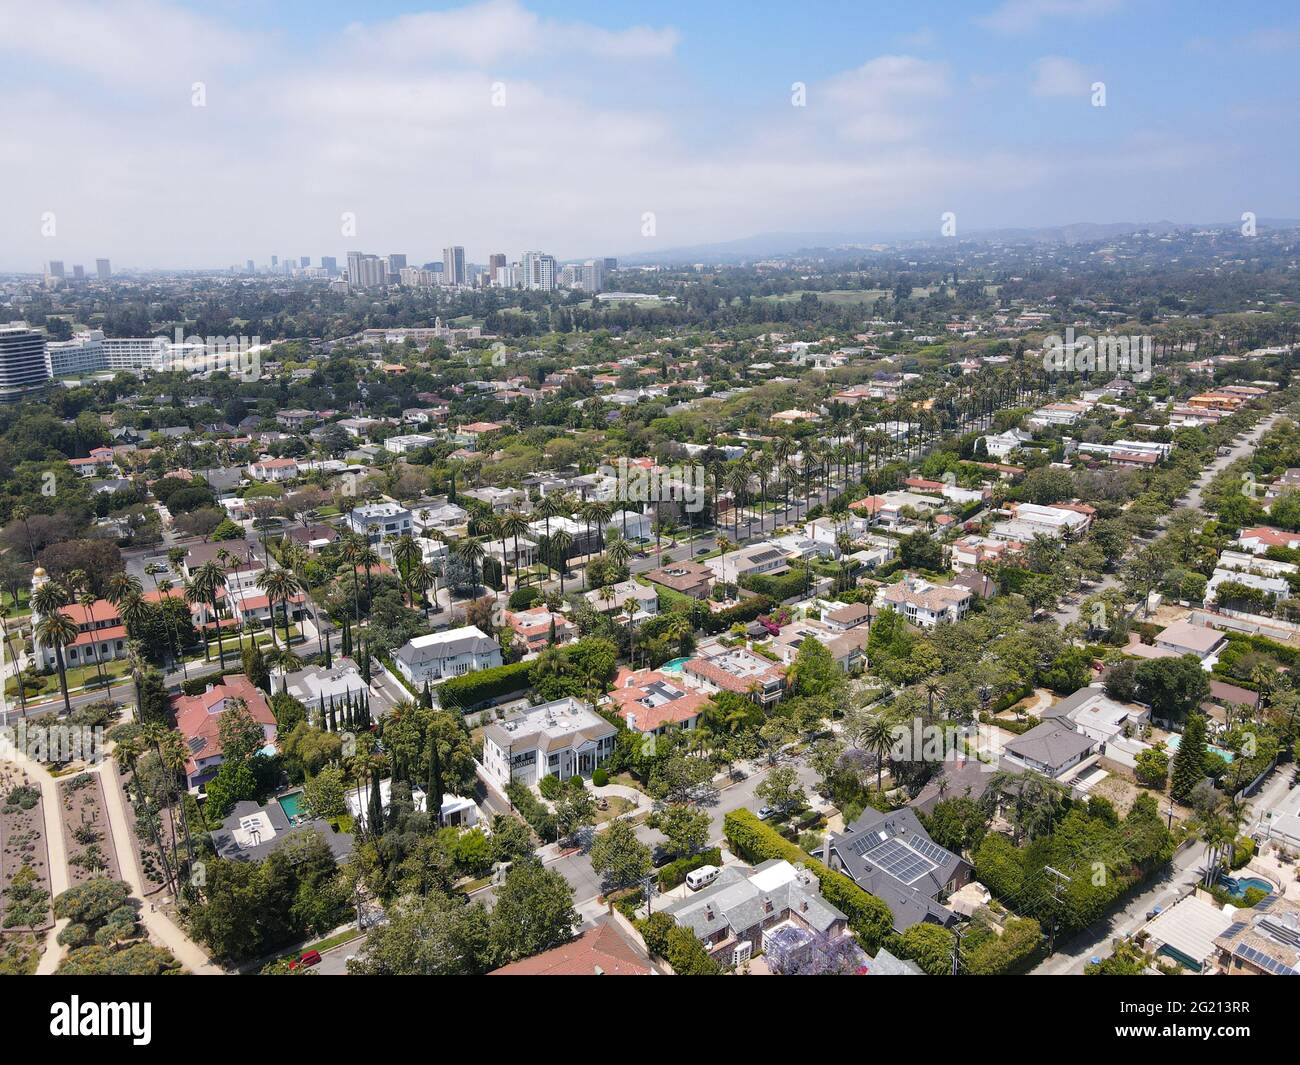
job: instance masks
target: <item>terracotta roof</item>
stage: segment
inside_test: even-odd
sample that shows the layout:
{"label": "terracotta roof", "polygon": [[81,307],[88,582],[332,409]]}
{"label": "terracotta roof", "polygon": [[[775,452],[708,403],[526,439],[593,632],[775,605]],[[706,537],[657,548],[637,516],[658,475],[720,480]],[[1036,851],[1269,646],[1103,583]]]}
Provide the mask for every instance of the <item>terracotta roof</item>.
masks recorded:
{"label": "terracotta roof", "polygon": [[654,971],[646,956],[619,932],[609,919],[596,928],[586,931],[571,942],[492,971],[487,975],[533,975],[564,976],[620,975],[654,975]]}
{"label": "terracotta roof", "polygon": [[186,764],[187,773],[197,772],[197,757],[209,758],[220,755],[219,724],[222,714],[209,709],[228,699],[242,698],[254,720],[266,727],[270,725],[273,737],[276,722],[263,694],[242,674],[224,676],[221,683],[208,688],[205,692],[192,696],[181,695],[172,697],[170,705],[174,712],[177,728],[186,739],[190,754]]}

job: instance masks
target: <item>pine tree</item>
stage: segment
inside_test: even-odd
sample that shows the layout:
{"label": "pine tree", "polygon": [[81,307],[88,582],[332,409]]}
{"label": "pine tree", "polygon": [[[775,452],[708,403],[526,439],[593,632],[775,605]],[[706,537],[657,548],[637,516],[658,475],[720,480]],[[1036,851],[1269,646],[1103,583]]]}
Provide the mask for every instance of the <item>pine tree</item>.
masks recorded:
{"label": "pine tree", "polygon": [[1205,768],[1207,755],[1206,740],[1206,722],[1203,715],[1195,713],[1187,717],[1179,745],[1174,757],[1171,776],[1171,794],[1175,799],[1185,802],[1191,795],[1193,790],[1206,776]]}
{"label": "pine tree", "polygon": [[430,681],[426,679],[421,696],[420,705],[425,708],[432,708],[432,703],[431,686]]}

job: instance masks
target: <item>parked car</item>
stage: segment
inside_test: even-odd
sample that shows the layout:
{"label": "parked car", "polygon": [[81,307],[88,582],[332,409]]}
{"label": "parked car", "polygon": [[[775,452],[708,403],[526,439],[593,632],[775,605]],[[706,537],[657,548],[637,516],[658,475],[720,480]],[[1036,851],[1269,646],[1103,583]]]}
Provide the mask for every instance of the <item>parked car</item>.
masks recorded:
{"label": "parked car", "polygon": [[688,873],[685,881],[688,888],[693,891],[697,891],[716,880],[721,871],[719,867],[711,865],[704,865]]}
{"label": "parked car", "polygon": [[290,962],[290,969],[308,968],[316,965],[320,963],[322,959],[318,950],[309,950],[301,955],[297,962]]}
{"label": "parked car", "polygon": [[762,820],[766,820],[776,815],[777,811],[769,806],[763,805],[757,812],[758,817]]}

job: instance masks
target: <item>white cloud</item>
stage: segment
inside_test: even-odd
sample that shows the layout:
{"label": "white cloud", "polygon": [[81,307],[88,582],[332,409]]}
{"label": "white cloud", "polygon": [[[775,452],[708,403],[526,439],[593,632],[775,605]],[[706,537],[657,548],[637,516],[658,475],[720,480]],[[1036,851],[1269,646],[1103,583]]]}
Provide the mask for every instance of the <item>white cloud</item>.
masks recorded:
{"label": "white cloud", "polygon": [[1035,95],[1047,97],[1065,96],[1082,98],[1086,96],[1094,79],[1081,64],[1072,59],[1059,56],[1046,56],[1037,60],[1032,66],[1032,90]]}
{"label": "white cloud", "polygon": [[257,54],[254,39],[196,13],[153,0],[7,0],[0,8],[0,54],[8,53],[16,59],[36,59],[67,72],[86,75],[108,84],[130,88],[172,86],[188,100],[192,82],[248,62]]}
{"label": "white cloud", "polygon": [[925,106],[948,96],[949,74],[947,64],[904,55],[888,55],[875,58],[857,68],[834,76],[817,88],[809,99],[813,107],[823,100],[830,106],[830,114],[841,135],[857,140],[900,141],[919,135],[927,125]]}
{"label": "white cloud", "polygon": [[556,54],[616,59],[670,58],[680,39],[674,28],[658,29],[640,26],[613,31],[585,23],[564,23],[539,17],[513,0],[488,0],[472,6],[444,11],[421,12],[370,25],[355,23],[345,31],[345,47],[359,58],[379,58],[386,62],[456,61],[479,65],[505,60]]}
{"label": "white cloud", "polygon": [[977,21],[999,32],[1014,34],[1026,33],[1037,29],[1044,23],[1058,19],[1084,19],[1109,14],[1122,7],[1122,0],[1004,0],[998,7]]}

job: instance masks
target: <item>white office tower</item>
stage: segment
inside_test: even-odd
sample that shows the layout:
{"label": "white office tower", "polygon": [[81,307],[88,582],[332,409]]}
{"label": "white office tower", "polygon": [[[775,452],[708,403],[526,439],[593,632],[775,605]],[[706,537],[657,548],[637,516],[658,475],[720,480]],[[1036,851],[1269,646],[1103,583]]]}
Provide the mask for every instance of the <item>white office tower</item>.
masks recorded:
{"label": "white office tower", "polygon": [[461,286],[467,283],[465,252],[463,246],[450,246],[444,248],[443,257],[443,272],[442,283],[449,286]]}
{"label": "white office tower", "polygon": [[517,263],[513,265],[502,265],[495,268],[493,282],[497,287],[512,288],[519,286],[520,269]]}
{"label": "white office tower", "polygon": [[522,285],[526,290],[541,291],[552,291],[556,288],[557,278],[557,264],[554,256],[538,251],[525,252],[520,264]]}
{"label": "white office tower", "polygon": [[96,269],[98,281],[108,281],[111,277],[111,269],[110,260],[106,258],[98,258],[96,261]]}
{"label": "white office tower", "polygon": [[28,327],[25,323],[17,322],[0,328],[0,402],[17,402],[36,392],[42,391],[51,379],[46,357],[46,337],[39,331]]}

